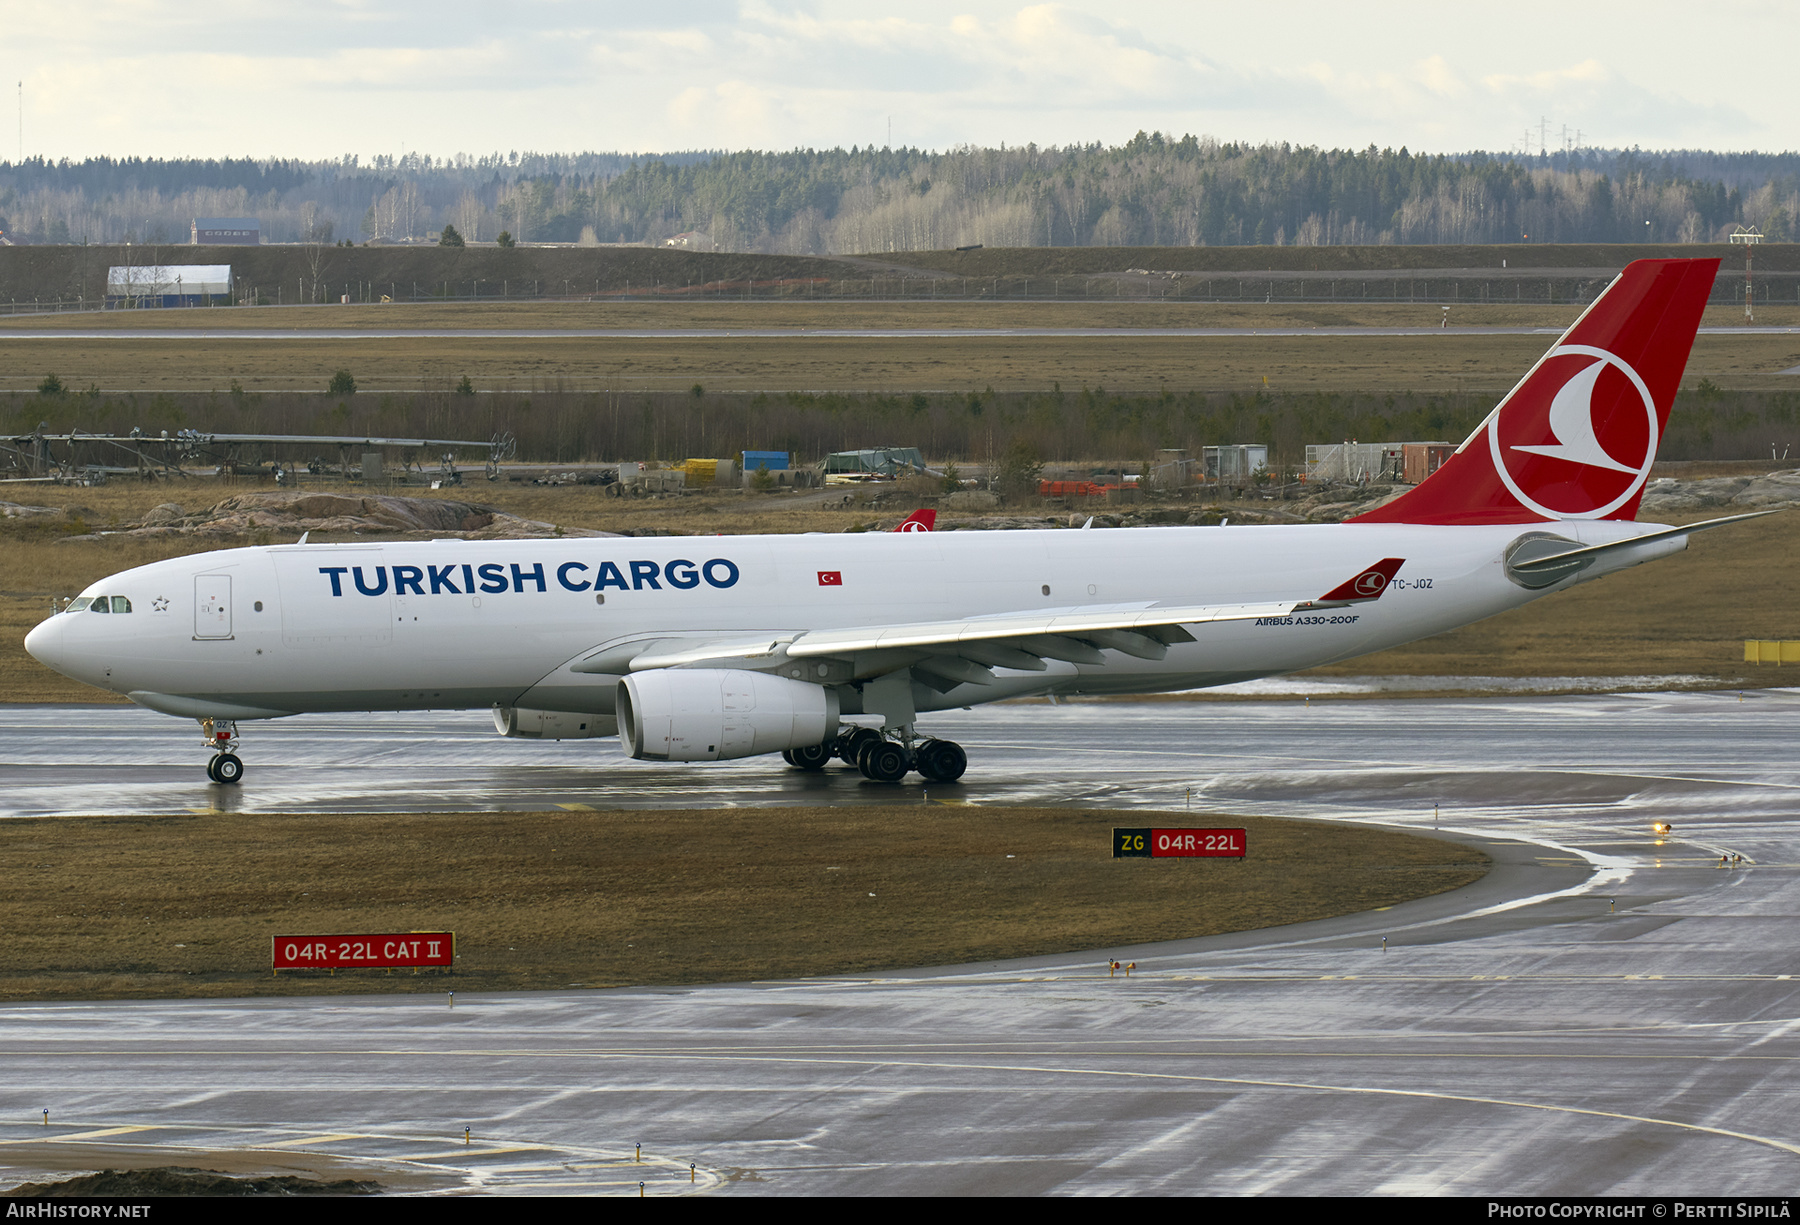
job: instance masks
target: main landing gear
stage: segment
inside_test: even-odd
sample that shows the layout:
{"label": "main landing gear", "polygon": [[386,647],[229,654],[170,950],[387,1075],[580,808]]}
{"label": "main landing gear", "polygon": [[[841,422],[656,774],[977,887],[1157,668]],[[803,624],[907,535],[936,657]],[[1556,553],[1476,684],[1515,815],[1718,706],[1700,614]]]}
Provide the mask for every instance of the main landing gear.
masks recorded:
{"label": "main landing gear", "polygon": [[834,757],[848,765],[854,765],[868,780],[880,782],[899,782],[909,771],[915,771],[930,782],[954,782],[966,772],[967,755],[960,745],[946,740],[934,739],[914,740],[911,727],[900,729],[900,739],[891,739],[873,728],[855,727],[820,745],[783,751],[782,757],[793,767],[811,772],[821,770]]}
{"label": "main landing gear", "polygon": [[207,776],[212,782],[222,784],[237,784],[243,776],[244,766],[239,756],[233,751],[239,740],[235,722],[207,718],[200,721],[207,746],[214,753],[206,768]]}

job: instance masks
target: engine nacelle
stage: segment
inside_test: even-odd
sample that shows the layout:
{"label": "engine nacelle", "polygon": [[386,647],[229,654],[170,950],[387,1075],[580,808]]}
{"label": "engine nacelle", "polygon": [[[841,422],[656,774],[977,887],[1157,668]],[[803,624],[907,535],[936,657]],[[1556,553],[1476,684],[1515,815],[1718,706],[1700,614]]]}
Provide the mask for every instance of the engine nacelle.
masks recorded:
{"label": "engine nacelle", "polygon": [[616,708],[621,740],[630,757],[649,760],[696,761],[731,759],[818,745],[836,733],[840,714],[837,692],[831,688],[750,671],[709,669],[657,669],[625,676],[618,684]]}
{"label": "engine nacelle", "polygon": [[613,716],[513,708],[496,706],[493,711],[496,730],[506,737],[557,740],[607,737],[617,733],[617,721]]}

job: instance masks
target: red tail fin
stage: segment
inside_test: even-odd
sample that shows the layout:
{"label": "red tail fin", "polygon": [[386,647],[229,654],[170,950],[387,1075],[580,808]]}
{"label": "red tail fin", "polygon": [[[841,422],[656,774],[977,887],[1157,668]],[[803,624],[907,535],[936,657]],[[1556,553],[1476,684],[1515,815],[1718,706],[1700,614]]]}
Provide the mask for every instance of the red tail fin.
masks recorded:
{"label": "red tail fin", "polygon": [[1521,523],[1568,519],[1634,519],[1719,263],[1717,259],[1636,261],[1629,265],[1497,406],[1480,428],[1418,488],[1352,521],[1433,524]]}
{"label": "red tail fin", "polygon": [[936,513],[935,509],[921,508],[908,518],[900,523],[893,531],[902,533],[923,532],[929,532],[934,529]]}

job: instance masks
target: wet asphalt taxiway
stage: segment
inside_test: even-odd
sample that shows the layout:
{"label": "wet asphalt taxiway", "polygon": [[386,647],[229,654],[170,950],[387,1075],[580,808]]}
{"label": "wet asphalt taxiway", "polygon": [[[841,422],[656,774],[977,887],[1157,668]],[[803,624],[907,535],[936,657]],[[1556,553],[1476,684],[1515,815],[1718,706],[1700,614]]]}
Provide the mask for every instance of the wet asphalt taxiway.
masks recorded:
{"label": "wet asphalt taxiway", "polygon": [[[1472,888],[1378,912],[1236,936],[860,978],[464,998],[388,997],[0,1006],[0,1183],[127,1160],[195,1166],[210,1152],[389,1172],[398,1189],[664,1193],[1783,1194],[1800,1174],[1800,859],[1793,834],[1800,795],[1799,692],[1754,692],[1415,700],[1017,704],[933,716],[928,730],[963,742],[972,762],[964,784],[931,789],[934,802],[1071,804],[1127,810],[1197,808],[1433,828],[1488,849],[1498,867]],[[245,727],[246,780],[236,789],[206,784],[198,736],[176,721],[129,708],[0,708],[9,750],[0,771],[0,817],[79,812],[326,811],[885,803],[922,798],[918,782],[884,788],[843,769],[806,777],[765,761],[672,767],[625,761],[612,740],[547,744],[497,738],[485,713],[302,718]],[[1108,976],[1110,956],[1138,962],[1131,978]]]}

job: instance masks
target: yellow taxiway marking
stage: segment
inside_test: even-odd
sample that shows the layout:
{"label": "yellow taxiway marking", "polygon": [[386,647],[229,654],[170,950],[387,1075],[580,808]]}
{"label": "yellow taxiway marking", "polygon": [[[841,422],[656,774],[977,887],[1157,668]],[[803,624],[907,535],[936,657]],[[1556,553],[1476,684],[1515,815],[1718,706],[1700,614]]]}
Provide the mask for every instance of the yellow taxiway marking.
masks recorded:
{"label": "yellow taxiway marking", "polygon": [[272,1142],[254,1145],[256,1148],[267,1149],[292,1148],[350,1140],[369,1138],[365,1133],[329,1133],[289,1140]]}
{"label": "yellow taxiway marking", "polygon": [[574,811],[598,811],[592,805],[573,803],[559,803],[555,806],[565,810]]}
{"label": "yellow taxiway marking", "polygon": [[124,1125],[85,1132],[47,1137],[46,1139],[58,1141],[88,1140],[159,1129],[156,1125]]}

